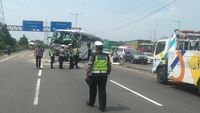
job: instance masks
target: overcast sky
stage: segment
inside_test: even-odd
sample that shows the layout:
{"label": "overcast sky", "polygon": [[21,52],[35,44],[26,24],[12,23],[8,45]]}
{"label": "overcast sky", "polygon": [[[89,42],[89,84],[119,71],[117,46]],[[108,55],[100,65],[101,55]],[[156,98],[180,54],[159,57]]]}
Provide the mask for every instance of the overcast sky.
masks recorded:
{"label": "overcast sky", "polygon": [[[5,20],[8,25],[22,25],[22,20],[40,20],[45,22],[47,20],[48,22],[53,21],[71,21],[74,25],[75,21],[75,17],[69,14],[72,13],[80,13],[84,14],[78,17],[78,26],[82,27],[83,30],[100,36],[105,39],[116,40],[124,40],[147,39],[153,39],[154,30],[156,30],[156,21],[157,19],[158,30],[157,36],[159,37],[168,36],[172,34],[174,29],[178,28],[178,23],[172,20],[177,20],[181,21],[181,29],[187,29],[200,30],[200,0],[176,0],[176,2],[165,8],[161,10],[155,14],[144,19],[136,23],[121,29],[111,32],[106,32],[119,27],[123,25],[134,21],[160,8],[174,0],[3,0],[3,4],[4,10]],[[44,40],[44,33],[22,32],[11,32],[12,36],[18,39],[23,33],[30,39],[28,40],[39,39]]]}

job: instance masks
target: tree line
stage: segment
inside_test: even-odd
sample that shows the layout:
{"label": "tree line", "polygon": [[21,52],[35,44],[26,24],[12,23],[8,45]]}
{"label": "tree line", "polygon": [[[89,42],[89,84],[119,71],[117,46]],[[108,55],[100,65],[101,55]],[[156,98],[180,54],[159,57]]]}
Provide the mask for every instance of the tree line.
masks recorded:
{"label": "tree line", "polygon": [[20,41],[18,41],[10,35],[8,28],[7,30],[7,25],[0,23],[0,50],[5,50],[9,45],[11,48],[12,49],[26,48],[28,44],[28,40],[26,36],[24,35],[18,40]]}

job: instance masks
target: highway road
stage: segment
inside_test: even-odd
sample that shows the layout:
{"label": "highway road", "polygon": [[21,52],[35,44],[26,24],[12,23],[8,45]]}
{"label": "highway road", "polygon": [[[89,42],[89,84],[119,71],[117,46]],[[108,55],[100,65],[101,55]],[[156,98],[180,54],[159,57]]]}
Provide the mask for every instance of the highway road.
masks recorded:
{"label": "highway road", "polygon": [[[88,97],[88,87],[84,80],[84,75],[87,65],[86,63],[81,63],[81,68],[72,70],[67,69],[68,65],[69,64],[65,63],[65,69],[50,69],[48,56],[45,53],[43,60],[43,66],[42,70],[37,70],[35,67],[33,52],[31,51],[23,51],[25,52],[16,53],[10,56],[0,58],[0,113],[101,113],[98,109],[98,101],[96,102],[95,107],[90,107],[86,106],[85,102]],[[151,73],[142,71],[135,70],[131,70],[126,68],[117,66],[113,66],[113,70],[111,75],[109,77],[107,84],[107,113],[199,113],[200,102],[200,98],[197,94],[197,90],[193,87],[186,85],[177,84],[173,83],[168,83],[171,85],[161,85],[156,82],[156,78]],[[57,63],[55,67],[58,68]]]}

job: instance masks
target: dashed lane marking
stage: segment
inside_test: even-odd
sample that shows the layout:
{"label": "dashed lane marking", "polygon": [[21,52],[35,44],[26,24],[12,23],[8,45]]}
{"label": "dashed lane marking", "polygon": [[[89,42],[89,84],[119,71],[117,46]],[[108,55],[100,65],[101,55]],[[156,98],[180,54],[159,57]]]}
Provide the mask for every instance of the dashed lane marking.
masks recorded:
{"label": "dashed lane marking", "polygon": [[41,77],[42,73],[42,70],[39,70],[38,75],[38,77]]}
{"label": "dashed lane marking", "polygon": [[38,77],[37,82],[35,92],[34,100],[33,105],[38,105],[39,96],[40,84],[41,79],[39,78]]}

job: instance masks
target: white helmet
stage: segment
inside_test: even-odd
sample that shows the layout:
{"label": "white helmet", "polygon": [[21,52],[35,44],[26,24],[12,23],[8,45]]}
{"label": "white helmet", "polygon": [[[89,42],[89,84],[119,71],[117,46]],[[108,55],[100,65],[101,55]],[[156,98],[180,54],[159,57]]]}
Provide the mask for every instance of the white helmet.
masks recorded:
{"label": "white helmet", "polygon": [[61,45],[61,48],[64,48],[65,46],[66,45]]}
{"label": "white helmet", "polygon": [[95,46],[103,46],[103,43],[100,41],[96,41],[95,44]]}

